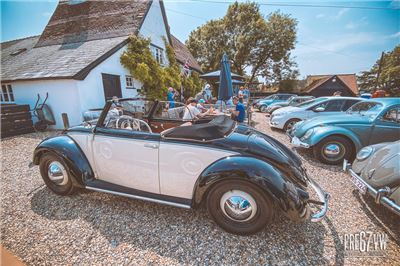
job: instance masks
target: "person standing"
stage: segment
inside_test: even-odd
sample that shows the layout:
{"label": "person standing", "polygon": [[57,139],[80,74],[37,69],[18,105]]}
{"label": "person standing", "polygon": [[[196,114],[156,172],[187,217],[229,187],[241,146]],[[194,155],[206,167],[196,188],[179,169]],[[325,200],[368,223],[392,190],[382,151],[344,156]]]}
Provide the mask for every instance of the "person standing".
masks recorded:
{"label": "person standing", "polygon": [[245,118],[245,109],[244,105],[240,102],[238,97],[234,96],[233,99],[233,104],[235,105],[235,109],[233,110],[232,108],[232,119],[240,123],[243,123]]}
{"label": "person standing", "polygon": [[243,89],[244,89],[243,86],[241,86],[238,92],[238,99],[240,103],[243,103],[244,94]]}
{"label": "person standing", "polygon": [[175,95],[174,90],[171,86],[170,88],[169,86],[167,96],[167,100],[169,103],[169,108],[174,108],[175,106],[175,101],[174,99]]}

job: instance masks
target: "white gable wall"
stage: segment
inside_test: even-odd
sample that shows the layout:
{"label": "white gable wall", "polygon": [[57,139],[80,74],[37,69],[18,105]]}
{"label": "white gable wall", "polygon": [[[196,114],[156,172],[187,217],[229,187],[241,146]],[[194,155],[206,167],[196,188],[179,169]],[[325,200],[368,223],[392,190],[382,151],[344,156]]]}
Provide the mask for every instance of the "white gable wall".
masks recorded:
{"label": "white gable wall", "polygon": [[151,43],[164,49],[164,51],[166,50],[164,41],[163,37],[167,39],[166,24],[165,26],[159,1],[158,0],[154,0],[146,16],[139,33],[140,36],[151,39]]}

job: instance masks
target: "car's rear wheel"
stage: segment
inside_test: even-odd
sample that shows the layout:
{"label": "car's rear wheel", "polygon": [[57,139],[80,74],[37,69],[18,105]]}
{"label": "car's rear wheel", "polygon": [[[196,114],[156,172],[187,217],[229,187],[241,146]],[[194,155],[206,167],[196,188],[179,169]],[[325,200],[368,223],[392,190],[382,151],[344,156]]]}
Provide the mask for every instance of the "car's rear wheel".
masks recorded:
{"label": "car's rear wheel", "polygon": [[259,108],[259,109],[262,113],[266,113],[267,111],[267,106],[264,106],[264,105]]}
{"label": "car's rear wheel", "polygon": [[40,163],[40,169],[41,175],[47,187],[55,193],[61,195],[69,195],[74,193],[75,189],[72,182],[69,169],[62,158],[55,154],[50,152],[41,156]]}
{"label": "car's rear wheel", "polygon": [[274,209],[272,201],[266,192],[249,182],[239,180],[225,181],[218,183],[212,187],[207,197],[207,208],[210,215],[218,225],[228,232],[240,235],[248,235],[253,234],[261,230],[273,219],[274,213]]}
{"label": "car's rear wheel", "polygon": [[302,121],[299,119],[291,119],[289,120],[285,123],[283,130],[286,131],[284,132],[291,131],[293,127],[297,122]]}
{"label": "car's rear wheel", "polygon": [[327,164],[334,165],[342,163],[344,159],[351,160],[353,155],[353,147],[351,142],[345,138],[338,136],[331,136],[324,139],[317,144],[313,149],[314,156],[320,161]]}

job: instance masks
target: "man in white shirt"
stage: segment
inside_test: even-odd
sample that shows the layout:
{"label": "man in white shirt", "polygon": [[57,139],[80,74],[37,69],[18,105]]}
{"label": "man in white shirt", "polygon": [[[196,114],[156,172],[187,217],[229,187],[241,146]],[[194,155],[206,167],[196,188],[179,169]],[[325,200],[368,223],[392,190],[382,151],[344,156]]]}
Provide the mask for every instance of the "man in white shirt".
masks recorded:
{"label": "man in white shirt", "polygon": [[189,98],[186,105],[185,110],[183,117],[183,121],[190,121],[196,118],[199,118],[204,116],[209,113],[209,111],[202,113],[197,107],[197,102],[195,99],[191,98]]}

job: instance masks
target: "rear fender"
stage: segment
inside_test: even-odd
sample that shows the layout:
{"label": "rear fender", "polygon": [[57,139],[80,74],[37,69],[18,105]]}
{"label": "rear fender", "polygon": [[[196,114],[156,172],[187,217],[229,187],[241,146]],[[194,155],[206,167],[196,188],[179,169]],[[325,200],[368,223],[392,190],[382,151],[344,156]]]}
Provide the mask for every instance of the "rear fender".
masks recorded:
{"label": "rear fender", "polygon": [[39,165],[40,159],[45,153],[50,152],[54,153],[61,157],[67,165],[70,170],[72,181],[75,186],[84,187],[87,180],[94,178],[94,174],[89,162],[81,149],[77,143],[73,139],[66,135],[62,135],[54,137],[48,138],[42,141],[36,148],[34,152],[33,159],[33,164]]}
{"label": "rear fender", "polygon": [[308,194],[302,190],[298,188],[292,183],[276,168],[270,164],[257,158],[244,156],[231,156],[219,160],[215,162],[203,171],[196,182],[193,193],[192,208],[198,207],[207,196],[207,193],[214,184],[228,180],[246,180],[256,185],[264,190],[273,200],[276,205],[290,218],[294,220],[298,219],[304,209],[306,199],[308,199]]}

